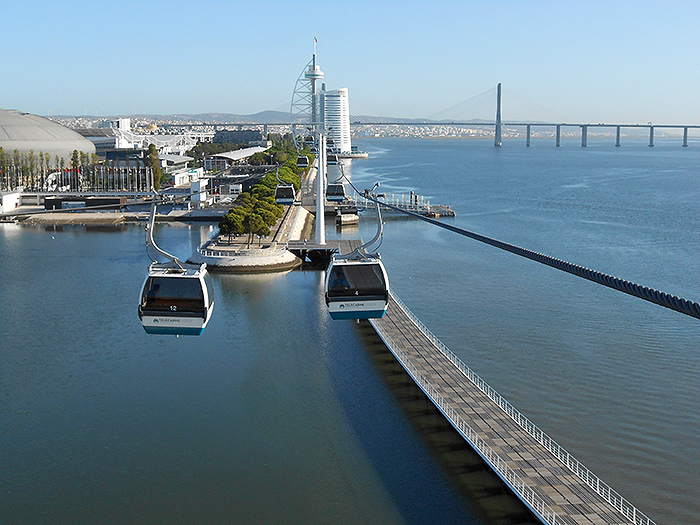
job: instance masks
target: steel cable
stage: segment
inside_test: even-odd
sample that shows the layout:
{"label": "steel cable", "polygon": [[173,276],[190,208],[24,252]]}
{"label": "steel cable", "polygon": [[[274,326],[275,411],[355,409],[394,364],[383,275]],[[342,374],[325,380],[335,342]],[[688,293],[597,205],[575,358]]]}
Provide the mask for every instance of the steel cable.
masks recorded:
{"label": "steel cable", "polygon": [[[428,223],[517,255],[625,293],[692,317],[700,319],[700,304],[695,302],[629,281],[543,254],[457,227],[381,201],[375,200],[382,205],[408,215],[414,216]],[[364,196],[370,200],[375,198]]]}

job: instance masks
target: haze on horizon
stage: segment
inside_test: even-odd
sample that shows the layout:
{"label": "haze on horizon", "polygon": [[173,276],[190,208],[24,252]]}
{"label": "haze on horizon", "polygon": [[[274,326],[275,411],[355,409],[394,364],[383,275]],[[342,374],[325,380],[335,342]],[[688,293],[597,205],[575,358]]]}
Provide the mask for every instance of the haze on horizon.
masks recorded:
{"label": "haze on horizon", "polygon": [[495,102],[489,92],[500,82],[504,85],[503,118],[591,122],[700,124],[700,105],[696,101],[700,80],[696,54],[700,41],[700,3],[689,1],[656,2],[623,0],[613,3],[597,0],[581,3],[546,0],[479,0],[426,2],[408,1],[333,3],[311,0],[303,4],[279,1],[244,2],[236,0],[154,0],[107,2],[30,0],[5,6],[3,33],[8,45],[0,107],[45,115],[97,115],[227,113],[250,114],[267,110],[288,111],[296,79],[313,54],[314,37],[318,38],[317,55],[328,89],[349,88],[351,113],[408,118],[494,118]]}

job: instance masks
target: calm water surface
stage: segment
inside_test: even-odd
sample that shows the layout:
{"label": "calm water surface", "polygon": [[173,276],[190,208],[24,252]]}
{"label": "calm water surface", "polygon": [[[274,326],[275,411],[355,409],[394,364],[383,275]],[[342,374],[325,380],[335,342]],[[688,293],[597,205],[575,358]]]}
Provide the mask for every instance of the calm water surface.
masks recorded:
{"label": "calm water surface", "polygon": [[[0,506],[10,522],[91,521],[302,523],[480,523],[418,438],[370,360],[352,322],[331,322],[321,298],[321,273],[295,272],[273,276],[215,276],[216,306],[212,320],[201,338],[147,336],[138,323],[135,304],[148,262],[140,226],[86,232],[85,228],[43,229],[0,224]],[[387,219],[381,252],[394,290],[443,342],[533,421],[657,523],[700,523],[700,445],[698,321],[414,220]],[[686,148],[657,138],[655,149],[633,140],[616,149],[611,142],[591,140],[585,149],[572,142],[555,149],[551,141],[507,141],[500,150],[481,140],[372,139],[357,143],[371,158],[354,162],[348,171],[361,189],[380,181],[384,192],[415,192],[456,210],[454,224],[696,301],[700,299],[700,227],[698,214],[700,143]],[[207,227],[166,225],[155,233],[163,248],[185,258],[210,232]],[[376,227],[370,216],[346,236],[370,238]],[[327,236],[340,235],[329,224]]]}
{"label": "calm water surface", "polygon": [[[0,360],[0,521],[7,523],[352,523],[364,522],[405,523],[479,523],[410,426],[367,355],[353,323],[332,323],[321,300],[321,272],[258,276],[215,275],[215,314],[202,337],[148,336],[140,326],[136,312],[137,298],[147,265],[142,226],[93,231],[74,226],[61,231],[4,224],[0,226],[0,330],[3,339]],[[209,232],[197,226],[158,226],[155,236],[164,249],[186,258]]]}
{"label": "calm water surface", "polygon": [[[700,390],[700,326],[699,321],[423,223],[388,218],[381,252],[394,290],[443,342],[533,421],[625,497],[658,523],[700,523],[700,455],[698,394]],[[534,141],[530,149],[518,140],[507,141],[502,148],[494,148],[491,142],[475,140],[376,139],[360,144],[372,157],[364,163],[354,162],[351,176],[361,189],[378,181],[387,193],[412,191],[431,198],[432,203],[451,205],[457,214],[452,224],[700,302],[700,214],[700,143],[680,148],[680,139],[664,140],[651,149],[642,141],[630,141],[615,149],[613,141],[600,139],[583,149],[573,141],[557,149],[551,140]],[[367,239],[375,226],[368,225],[362,234]]]}

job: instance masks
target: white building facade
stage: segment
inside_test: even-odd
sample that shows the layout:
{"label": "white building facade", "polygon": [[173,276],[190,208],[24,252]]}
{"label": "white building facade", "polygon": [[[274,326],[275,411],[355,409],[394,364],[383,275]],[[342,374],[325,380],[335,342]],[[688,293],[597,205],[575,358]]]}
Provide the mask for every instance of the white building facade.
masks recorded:
{"label": "white building facade", "polygon": [[323,91],[323,97],[324,103],[323,112],[324,124],[330,138],[334,140],[334,147],[337,152],[344,153],[350,153],[352,148],[351,143],[350,116],[348,90],[346,87],[332,91]]}

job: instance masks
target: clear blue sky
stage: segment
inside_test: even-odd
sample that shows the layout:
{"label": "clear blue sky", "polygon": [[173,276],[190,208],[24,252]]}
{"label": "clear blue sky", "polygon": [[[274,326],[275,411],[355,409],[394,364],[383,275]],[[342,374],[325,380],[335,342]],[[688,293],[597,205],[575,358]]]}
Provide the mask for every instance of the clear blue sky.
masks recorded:
{"label": "clear blue sky", "polygon": [[[314,37],[318,38],[317,55],[329,89],[349,88],[351,113],[404,117],[428,117],[494,88],[499,81],[507,92],[512,92],[569,122],[643,122],[700,124],[700,1],[605,0],[568,1],[562,0],[363,1],[141,0],[41,1],[27,0],[3,5],[2,24],[3,56],[0,107],[41,114],[108,115],[219,112],[245,114],[270,109],[288,111],[295,81],[312,54]],[[535,115],[519,115],[512,98],[504,97],[504,118],[539,118]],[[483,104],[480,117],[494,117],[496,103]]]}

